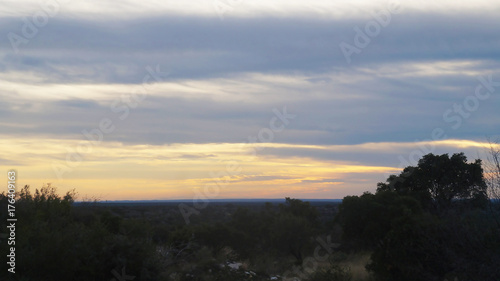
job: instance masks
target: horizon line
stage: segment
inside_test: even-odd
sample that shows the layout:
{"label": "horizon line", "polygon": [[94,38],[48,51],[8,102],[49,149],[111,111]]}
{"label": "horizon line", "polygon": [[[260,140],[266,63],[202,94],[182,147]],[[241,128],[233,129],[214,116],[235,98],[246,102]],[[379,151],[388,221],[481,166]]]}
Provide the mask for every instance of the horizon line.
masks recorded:
{"label": "horizon line", "polygon": [[[137,202],[135,203],[139,203],[152,202],[150,203],[159,202],[157,203],[166,202],[192,202],[197,199],[143,199],[145,200],[137,199],[139,200],[131,199],[125,199],[121,200],[100,200],[94,202],[98,203],[126,203],[124,202],[132,203]],[[215,199],[203,199],[203,201],[216,202],[239,201],[264,201],[268,200],[273,201],[285,201],[285,198],[219,198]],[[297,199],[303,201],[341,201],[344,199],[338,198],[315,198],[311,199],[295,198],[291,199]],[[84,203],[89,202],[93,203],[94,201],[75,201],[75,203]]]}

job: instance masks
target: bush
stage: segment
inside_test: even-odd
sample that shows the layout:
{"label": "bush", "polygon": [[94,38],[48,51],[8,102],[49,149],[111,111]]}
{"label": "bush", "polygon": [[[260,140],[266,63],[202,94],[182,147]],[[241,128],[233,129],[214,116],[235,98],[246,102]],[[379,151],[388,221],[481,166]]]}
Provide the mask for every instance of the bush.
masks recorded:
{"label": "bush", "polygon": [[349,268],[340,266],[335,264],[331,264],[330,268],[319,270],[312,274],[313,275],[307,279],[310,281],[350,281],[352,280],[352,276]]}
{"label": "bush", "polygon": [[[82,217],[75,212],[74,202],[75,192],[70,192],[62,197],[56,193],[56,189],[50,186],[45,186],[31,194],[29,186],[25,186],[19,193],[16,203],[16,215],[18,219],[16,226],[16,257],[16,276],[23,280],[111,280],[114,276],[111,271],[115,270],[120,274],[125,267],[127,275],[135,276],[143,280],[157,280],[158,265],[154,247],[149,241],[148,225],[144,222],[128,220],[124,221],[108,212]],[[2,211],[7,208],[5,194],[0,194],[0,200]],[[1,243],[0,248],[2,255],[7,251],[6,243]],[[2,274],[7,273],[6,264],[2,263]],[[2,217],[3,222],[7,221]]]}

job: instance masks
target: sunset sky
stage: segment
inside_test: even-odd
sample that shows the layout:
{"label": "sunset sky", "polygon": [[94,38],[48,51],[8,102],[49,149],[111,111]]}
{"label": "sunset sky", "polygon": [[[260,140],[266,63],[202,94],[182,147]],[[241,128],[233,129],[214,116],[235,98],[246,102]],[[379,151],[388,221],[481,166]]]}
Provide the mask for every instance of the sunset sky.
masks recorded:
{"label": "sunset sky", "polygon": [[500,1],[440,1],[202,0],[188,1],[8,0],[3,2],[0,14],[0,165],[6,187],[8,169],[17,169],[19,187],[27,183],[34,188],[50,183],[62,192],[75,188],[80,198],[93,197],[104,200],[189,199],[204,194],[210,198],[338,198],[376,190],[376,184],[408,165],[415,165],[421,155],[463,152],[472,160],[483,156],[487,139],[500,136]]}

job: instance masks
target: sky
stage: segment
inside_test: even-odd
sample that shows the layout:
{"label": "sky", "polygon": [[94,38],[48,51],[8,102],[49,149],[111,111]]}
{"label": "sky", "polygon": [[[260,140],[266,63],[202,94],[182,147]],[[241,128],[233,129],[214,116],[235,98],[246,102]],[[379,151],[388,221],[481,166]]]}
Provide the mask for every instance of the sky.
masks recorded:
{"label": "sky", "polygon": [[499,137],[500,73],[500,1],[444,1],[198,0],[193,1],[31,0],[5,0],[0,14],[0,167],[4,174],[14,168],[17,172],[17,187],[28,184],[35,189],[51,183],[62,193],[75,188],[81,199],[120,200],[221,198],[335,198],[375,191],[377,183],[407,166],[416,164],[422,155],[465,152],[469,159],[483,158],[488,139]]}

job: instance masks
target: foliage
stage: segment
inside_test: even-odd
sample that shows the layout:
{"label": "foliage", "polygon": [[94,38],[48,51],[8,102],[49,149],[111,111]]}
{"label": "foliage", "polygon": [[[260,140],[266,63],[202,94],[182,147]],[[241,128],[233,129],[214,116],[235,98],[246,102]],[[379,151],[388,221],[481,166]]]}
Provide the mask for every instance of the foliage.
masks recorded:
{"label": "foliage", "polygon": [[494,214],[487,212],[486,188],[480,159],[470,164],[461,152],[450,157],[446,154],[437,156],[432,154],[424,156],[419,162],[417,167],[406,167],[400,175],[389,176],[386,183],[379,183],[376,194],[365,193],[361,196],[345,197],[339,209],[337,220],[343,228],[343,241],[351,248],[372,250],[371,263],[366,267],[374,273],[377,280],[391,281],[402,280],[416,281],[449,280],[494,280],[500,279],[500,269],[496,266],[500,261],[500,233],[494,222]]}
{"label": "foliage", "polygon": [[488,155],[488,160],[486,164],[486,179],[488,187],[488,194],[489,198],[496,201],[500,200],[500,139],[495,141],[490,141],[490,146],[488,151],[489,157]]}
{"label": "foliage", "polygon": [[377,245],[387,234],[392,227],[395,221],[405,216],[411,216],[422,212],[419,202],[411,197],[405,196],[401,196],[393,192],[385,191],[380,191],[375,194],[365,193],[361,196],[346,196],[339,208],[339,212],[337,216],[337,220],[343,228],[343,240],[346,246],[359,249],[371,249]]}
{"label": "foliage", "polygon": [[417,166],[407,166],[398,176],[394,175],[389,177],[386,183],[379,183],[377,191],[394,191],[402,195],[408,195],[414,197],[421,202],[424,207],[433,207],[438,211],[449,208],[454,204],[459,204],[468,203],[475,206],[480,206],[484,207],[487,204],[486,185],[483,175],[483,170],[479,159],[472,163],[467,163],[467,157],[462,153],[457,153],[450,157],[446,154],[441,155],[427,154],[420,159]]}
{"label": "foliage", "polygon": [[500,271],[496,265],[500,260],[500,239],[498,239],[500,233],[491,227],[492,220],[483,221],[476,213],[472,220],[471,213],[457,217],[449,217],[440,218],[428,213],[399,220],[375,250],[372,256],[372,263],[367,267],[376,273],[380,280],[434,280],[439,281],[447,278],[453,280],[454,276],[461,280],[497,280],[500,275]]}
{"label": "foliage", "polygon": [[352,276],[349,268],[343,267],[336,264],[331,264],[330,267],[329,267],[325,269],[321,269],[313,273],[308,279],[308,281],[350,281],[352,280]]}
{"label": "foliage", "polygon": [[[21,189],[17,196],[16,213],[18,218],[16,248],[16,276],[21,280],[110,280],[123,270],[135,280],[268,280],[296,268],[300,269],[307,257],[314,257],[319,242],[316,237],[337,237],[342,236],[342,249],[346,251],[361,251],[366,259],[356,264],[358,269],[365,265],[370,254],[370,261],[367,267],[375,276],[369,276],[365,271],[361,279],[373,277],[383,281],[408,280],[500,280],[500,227],[496,226],[497,206],[486,209],[486,186],[480,161],[469,163],[461,152],[452,156],[430,154],[423,157],[415,167],[406,167],[401,174],[389,177],[386,183],[379,183],[376,194],[366,193],[360,196],[346,196],[338,208],[338,215],[332,220],[336,206],[322,207],[296,199],[286,198],[284,204],[251,207],[243,204],[211,204],[186,226],[176,205],[127,205],[95,203],[74,203],[75,191],[60,197],[52,186],[45,186],[31,194],[29,186]],[[337,253],[330,253],[330,266],[321,261],[312,269],[308,268],[307,279],[312,281],[331,280],[351,280],[356,277],[350,269],[347,261],[333,259],[358,253]],[[4,192],[0,196],[0,208],[6,210],[7,196]],[[4,257],[7,250],[6,243],[0,243],[0,250]],[[1,264],[1,274],[6,274],[6,264]],[[6,213],[1,212],[0,219],[6,223]],[[240,268],[231,268],[238,263]]]}
{"label": "foliage", "polygon": [[[57,194],[55,187],[47,186],[35,190],[34,195],[30,191],[29,186],[25,186],[19,193],[16,204],[16,215],[18,219],[16,226],[16,270],[16,275],[24,280],[109,280],[113,278],[112,269],[121,272],[122,268],[126,268],[128,275],[136,276],[143,280],[154,280],[158,270],[154,259],[155,255],[154,248],[148,240],[148,227],[142,222],[131,220],[124,221],[120,218],[106,212],[92,216],[86,219],[81,219],[78,208],[73,206],[75,192],[68,192],[63,198]],[[6,210],[5,201],[5,194],[0,195],[1,208]],[[2,254],[6,252],[6,245],[2,242],[1,247]],[[8,270],[2,268],[2,274]]]}
{"label": "foliage", "polygon": [[269,205],[260,212],[253,212],[244,208],[239,208],[233,215],[231,220],[226,224],[219,223],[214,225],[204,224],[197,226],[194,231],[197,237],[205,244],[213,248],[216,252],[228,246],[237,251],[242,258],[247,258],[267,254],[271,254],[277,256],[284,256],[291,255],[296,259],[297,263],[302,263],[304,252],[308,247],[309,241],[312,236],[318,232],[318,211],[308,203],[297,199],[286,198],[285,204],[280,204],[278,210],[274,209]]}

